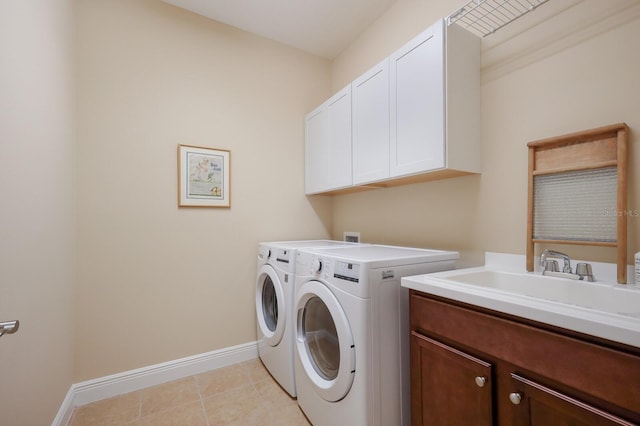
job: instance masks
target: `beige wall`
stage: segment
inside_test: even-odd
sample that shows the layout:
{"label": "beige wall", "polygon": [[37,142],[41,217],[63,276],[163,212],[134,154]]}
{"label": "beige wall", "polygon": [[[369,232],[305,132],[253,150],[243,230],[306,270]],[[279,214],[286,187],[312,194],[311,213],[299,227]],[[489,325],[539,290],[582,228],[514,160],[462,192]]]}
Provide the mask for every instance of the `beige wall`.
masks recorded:
{"label": "beige wall", "polygon": [[[570,9],[562,19],[550,19],[543,22],[544,31],[528,30],[528,17],[482,40],[484,58],[490,58],[492,63],[483,62],[482,109],[482,174],[428,183],[336,196],[333,201],[333,236],[340,237],[343,231],[360,231],[363,241],[461,250],[463,266],[482,263],[484,251],[524,254],[526,230],[527,156],[526,142],[625,121],[631,128],[629,168],[629,207],[640,214],[640,176],[637,171],[640,161],[637,135],[640,124],[637,105],[640,98],[640,51],[631,47],[634,40],[640,40],[640,2],[621,0],[609,3],[606,12],[619,11],[610,18],[594,10],[605,3],[593,1],[556,0],[555,7]],[[332,89],[336,91],[417,34],[438,18],[454,11],[460,2],[449,0],[427,2],[401,0],[334,62]],[[575,257],[593,260],[614,261],[614,249],[599,249],[571,246],[562,248]],[[640,216],[629,217],[629,255],[640,249]],[[554,1],[534,12],[541,15]],[[510,53],[500,59],[500,50]],[[495,37],[502,37],[501,43],[495,43]]]}
{"label": "beige wall", "polygon": [[[5,366],[0,384],[0,424],[47,424],[53,417],[71,383],[255,340],[254,288],[256,243],[272,239],[341,237],[343,231],[361,231],[364,241],[462,250],[464,264],[480,263],[484,251],[524,253],[526,202],[526,143],[532,140],[622,121],[631,127],[629,208],[640,210],[640,151],[637,147],[640,54],[629,43],[640,38],[638,7],[630,7],[616,23],[552,50],[539,46],[531,32],[514,37],[516,46],[524,40],[526,61],[504,67],[499,74],[490,66],[483,71],[482,102],[483,173],[479,175],[333,197],[303,196],[303,115],[429,25],[459,6],[459,1],[400,0],[333,63],[239,31],[154,0],[78,0],[75,44],[71,37],[71,1],[0,2],[0,192],[3,204],[0,226],[0,320],[20,318],[22,330],[0,340],[0,358]],[[176,148],[179,143],[231,149],[232,155],[232,209],[177,209]],[[640,250],[640,217],[629,220],[629,253]],[[610,251],[568,248],[569,253],[599,260],[612,260]],[[77,114],[73,115],[73,74],[70,48],[76,47]],[[489,37],[483,41],[483,57],[493,52]],[[74,116],[77,123],[77,146],[73,145]],[[565,34],[577,33],[564,21]],[[550,20],[551,31],[562,24]],[[616,5],[635,2],[616,0]],[[74,237],[77,245],[74,267]]]}
{"label": "beige wall", "polygon": [[[214,22],[157,0],[78,1],[77,5],[78,101],[78,281],[76,299],[75,381],[84,380],[256,340],[254,291],[257,245],[259,241],[329,237],[331,226],[330,198],[306,199],[303,184],[303,116],[330,93],[330,62]],[[177,209],[177,147],[178,143],[231,150],[232,190],[231,209]]]}
{"label": "beige wall", "polygon": [[397,0],[389,10],[376,21],[334,60],[332,68],[332,93],[345,86],[417,35],[438,19],[449,14],[463,3],[458,0]]}
{"label": "beige wall", "polygon": [[73,117],[72,44],[72,4],[70,0],[43,0],[39,1],[0,1],[0,321],[20,319],[21,325],[17,333],[0,337],[0,425],[45,425],[51,423],[72,382],[73,366],[73,318],[72,314],[74,265]]}

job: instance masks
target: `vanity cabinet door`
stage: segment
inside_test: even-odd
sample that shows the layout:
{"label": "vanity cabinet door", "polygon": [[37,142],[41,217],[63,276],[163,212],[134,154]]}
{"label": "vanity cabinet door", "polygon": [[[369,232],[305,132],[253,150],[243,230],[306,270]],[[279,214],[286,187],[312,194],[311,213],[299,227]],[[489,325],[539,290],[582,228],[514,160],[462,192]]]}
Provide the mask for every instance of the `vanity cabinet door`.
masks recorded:
{"label": "vanity cabinet door", "polygon": [[492,406],[492,365],[449,346],[412,331],[411,340],[411,413],[413,425],[462,425],[491,426],[493,421]]}
{"label": "vanity cabinet door", "polygon": [[509,402],[514,405],[512,411],[514,418],[513,425],[518,426],[546,426],[550,425],[559,426],[603,426],[624,425],[631,426],[635,423],[631,423],[604,411],[516,374],[512,374],[513,391],[508,396]]}

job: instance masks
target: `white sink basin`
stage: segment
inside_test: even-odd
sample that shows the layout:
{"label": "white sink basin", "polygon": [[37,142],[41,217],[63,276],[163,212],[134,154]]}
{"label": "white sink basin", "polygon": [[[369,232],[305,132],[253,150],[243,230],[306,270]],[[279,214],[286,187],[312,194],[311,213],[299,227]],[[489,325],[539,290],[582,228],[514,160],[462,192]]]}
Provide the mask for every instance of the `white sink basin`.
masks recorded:
{"label": "white sink basin", "polygon": [[451,274],[448,279],[455,282],[499,290],[517,294],[606,312],[616,314],[640,317],[640,292],[637,288],[618,285],[611,285],[523,273],[513,273],[490,270],[481,270],[473,272],[466,272],[458,271],[458,274]]}
{"label": "white sink basin", "polygon": [[640,288],[632,285],[609,284],[598,282],[593,283],[524,272],[509,272],[488,268],[480,267],[413,276],[402,278],[402,286],[408,288],[513,315],[622,343],[640,347]]}

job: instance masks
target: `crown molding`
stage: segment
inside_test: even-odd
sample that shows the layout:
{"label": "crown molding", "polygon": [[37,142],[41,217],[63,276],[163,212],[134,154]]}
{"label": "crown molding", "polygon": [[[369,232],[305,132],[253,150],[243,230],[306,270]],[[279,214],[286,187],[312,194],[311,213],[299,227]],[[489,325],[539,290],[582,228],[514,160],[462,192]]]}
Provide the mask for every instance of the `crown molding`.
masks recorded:
{"label": "crown molding", "polygon": [[495,33],[486,37],[482,41],[481,68],[481,83],[485,84],[519,69],[548,57],[629,22],[640,18],[640,2],[636,0],[555,0],[545,4],[516,22]]}

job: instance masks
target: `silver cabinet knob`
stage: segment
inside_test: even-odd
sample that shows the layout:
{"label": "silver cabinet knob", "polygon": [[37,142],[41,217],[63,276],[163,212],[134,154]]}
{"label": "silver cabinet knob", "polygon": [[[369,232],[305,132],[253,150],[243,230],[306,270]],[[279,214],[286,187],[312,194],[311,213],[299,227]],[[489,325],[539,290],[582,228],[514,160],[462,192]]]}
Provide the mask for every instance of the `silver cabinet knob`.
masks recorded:
{"label": "silver cabinet knob", "polygon": [[478,376],[476,377],[475,378],[475,382],[478,387],[484,387],[484,386],[486,382],[486,378],[482,376]]}
{"label": "silver cabinet knob", "polygon": [[517,392],[514,392],[509,394],[509,398],[512,404],[517,405],[521,403],[522,397],[521,393]]}

